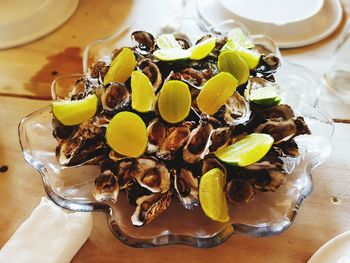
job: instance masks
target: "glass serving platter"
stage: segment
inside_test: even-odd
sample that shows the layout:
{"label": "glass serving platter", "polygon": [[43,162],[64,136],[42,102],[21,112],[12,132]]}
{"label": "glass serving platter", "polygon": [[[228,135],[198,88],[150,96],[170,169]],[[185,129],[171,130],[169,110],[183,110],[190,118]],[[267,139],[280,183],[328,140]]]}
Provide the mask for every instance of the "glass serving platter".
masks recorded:
{"label": "glass serving platter", "polygon": [[[302,202],[312,191],[313,186],[311,174],[312,169],[323,162],[329,156],[331,149],[329,140],[333,132],[333,122],[315,106],[319,89],[317,79],[312,72],[300,66],[281,61],[284,68],[275,76],[287,96],[285,102],[292,106],[296,114],[304,117],[313,134],[295,137],[301,153],[300,157],[290,160],[288,168],[290,172],[286,183],[275,192],[258,192],[254,201],[241,206],[230,205],[230,221],[226,223],[214,222],[204,215],[201,208],[197,207],[192,210],[186,210],[175,197],[169,208],[152,222],[141,227],[136,227],[131,224],[130,218],[134,210],[124,195],[120,194],[116,203],[108,202],[96,202],[92,194],[94,187],[94,181],[99,173],[99,166],[84,166],[73,168],[61,167],[55,156],[56,141],[52,135],[52,115],[50,106],[37,110],[26,117],[19,123],[19,138],[25,160],[38,171],[41,176],[46,193],[57,205],[73,211],[94,212],[101,212],[106,214],[108,224],[113,234],[125,244],[136,247],[149,247],[173,244],[180,244],[198,247],[212,247],[222,243],[234,234],[239,233],[254,236],[268,236],[280,233],[287,229],[292,223]],[[117,47],[130,46],[130,33],[136,30],[147,30],[154,34],[159,33],[149,29],[142,28],[138,25],[125,29],[109,38],[93,42],[84,50],[83,66],[85,74],[92,63]],[[172,32],[176,31],[184,33],[196,39],[208,32],[218,34],[228,27],[240,26],[231,21],[209,28],[199,21],[194,20],[175,28],[162,28],[162,33],[166,30]],[[60,77],[52,83],[52,99],[64,98],[81,74],[74,74]],[[254,42],[280,55],[278,49],[270,39],[264,36],[252,36]],[[295,83],[299,81],[305,85],[301,87]]]}

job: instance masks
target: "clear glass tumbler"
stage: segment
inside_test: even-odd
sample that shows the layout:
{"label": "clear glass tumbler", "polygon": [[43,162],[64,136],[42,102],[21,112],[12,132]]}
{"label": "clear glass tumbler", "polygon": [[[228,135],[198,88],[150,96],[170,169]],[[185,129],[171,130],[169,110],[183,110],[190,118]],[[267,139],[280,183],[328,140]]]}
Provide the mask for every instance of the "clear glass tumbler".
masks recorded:
{"label": "clear glass tumbler", "polygon": [[328,87],[336,93],[340,97],[344,99],[350,103],[350,101],[346,98],[350,98],[350,21],[348,21],[343,30],[339,38],[339,41],[333,54],[331,58],[330,63],[326,70],[324,75],[324,79]]}

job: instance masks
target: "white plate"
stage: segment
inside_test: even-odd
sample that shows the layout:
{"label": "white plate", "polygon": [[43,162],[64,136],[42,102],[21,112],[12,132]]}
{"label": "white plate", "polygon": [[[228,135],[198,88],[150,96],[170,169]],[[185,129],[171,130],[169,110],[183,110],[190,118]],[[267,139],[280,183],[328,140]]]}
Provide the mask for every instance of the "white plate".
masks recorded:
{"label": "white plate", "polygon": [[350,230],[337,236],[332,239],[319,248],[315,254],[309,259],[308,263],[350,263]]}
{"label": "white plate", "polygon": [[[303,46],[315,43],[325,38],[335,31],[342,19],[342,8],[340,0],[325,0],[320,2],[316,1],[316,4],[308,6],[307,12],[300,12],[293,18],[289,16],[281,23],[276,24],[270,21],[260,22],[254,20],[242,17],[243,11],[238,11],[239,15],[232,12],[232,3],[228,4],[228,0],[223,0],[219,1],[215,0],[197,0],[197,9],[200,16],[203,19],[208,23],[213,25],[227,19],[233,19],[242,23],[247,27],[251,34],[263,34],[271,36],[280,48],[290,48]],[[266,17],[268,17],[270,9],[266,8],[266,10],[263,10]],[[281,22],[281,17],[275,17],[275,23],[278,18]]]}
{"label": "white plate", "polygon": [[[297,22],[308,19],[315,15],[320,11],[324,4],[324,0],[314,0],[310,1],[300,0],[287,1],[275,0],[220,0],[221,4],[227,9],[240,18],[243,18],[251,20],[255,22],[264,23],[270,23],[280,25],[284,25],[288,23]],[[261,10],[269,10],[267,16],[267,13]]]}
{"label": "white plate", "polygon": [[78,5],[78,0],[33,0],[29,1],[23,0],[14,0],[10,1],[6,0],[0,0],[0,49],[16,46],[30,42],[43,36],[54,30],[63,24],[75,11]]}

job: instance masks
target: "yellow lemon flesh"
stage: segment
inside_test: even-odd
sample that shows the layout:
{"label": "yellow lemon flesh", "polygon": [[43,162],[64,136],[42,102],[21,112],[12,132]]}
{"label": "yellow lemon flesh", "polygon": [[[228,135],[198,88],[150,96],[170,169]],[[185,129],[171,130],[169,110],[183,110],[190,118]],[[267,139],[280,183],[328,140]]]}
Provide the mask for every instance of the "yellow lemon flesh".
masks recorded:
{"label": "yellow lemon flesh", "polygon": [[168,123],[177,123],[185,119],[188,115],[190,111],[191,105],[191,96],[189,88],[187,84],[181,81],[175,80],[168,80],[163,86],[160,93],[158,100],[158,108],[160,116]]}
{"label": "yellow lemon flesh", "polygon": [[196,60],[200,60],[204,58],[209,55],[214,48],[216,43],[216,39],[215,37],[211,37],[211,38],[205,40],[201,42],[190,48],[191,53],[190,59]]}
{"label": "yellow lemon flesh", "polygon": [[242,167],[247,166],[254,163],[258,161],[265,156],[272,146],[274,141],[274,140],[270,135],[257,133],[252,133],[241,140],[231,145],[224,147],[220,149],[214,153],[217,158],[223,162],[228,164]]}
{"label": "yellow lemon flesh", "polygon": [[104,85],[105,85],[111,82],[118,82],[123,83],[129,78],[135,67],[137,63],[135,57],[135,56],[132,50],[128,48],[123,48],[122,50],[112,62],[109,69],[104,78]]}
{"label": "yellow lemon flesh", "polygon": [[139,71],[134,71],[131,75],[131,86],[132,94],[131,92],[132,100],[132,108],[137,111],[142,112],[147,112],[152,110],[153,103],[155,99],[155,93],[152,85],[148,77],[143,73]]}
{"label": "yellow lemon flesh", "polygon": [[238,80],[229,73],[221,72],[210,79],[204,84],[196,100],[199,108],[201,112],[204,112],[211,115],[216,113],[219,109],[232,95],[235,91],[238,84]]}
{"label": "yellow lemon flesh", "polygon": [[106,134],[106,140],[108,145],[115,151],[122,155],[130,157],[137,157],[143,154],[146,148],[147,144],[147,139],[146,126],[142,119],[136,114],[128,111],[124,111],[116,114],[109,123],[107,127]]}
{"label": "yellow lemon flesh", "polygon": [[226,52],[220,54],[218,60],[218,67],[220,72],[227,72],[231,74],[233,76],[239,81],[239,85],[243,84],[248,81],[249,75],[249,68],[245,61],[234,51],[224,51]]}
{"label": "yellow lemon flesh", "polygon": [[63,124],[69,126],[76,125],[88,120],[94,116],[96,112],[98,104],[98,99],[96,95],[88,95],[87,97],[81,100],[65,101],[52,101],[52,111],[54,116]]}
{"label": "yellow lemon flesh", "polygon": [[200,180],[199,187],[199,198],[201,206],[205,214],[211,219],[215,221],[223,222],[227,222],[230,218],[228,212],[228,208],[227,204],[224,189],[225,183],[225,177],[222,171],[218,167],[210,170],[203,175]]}

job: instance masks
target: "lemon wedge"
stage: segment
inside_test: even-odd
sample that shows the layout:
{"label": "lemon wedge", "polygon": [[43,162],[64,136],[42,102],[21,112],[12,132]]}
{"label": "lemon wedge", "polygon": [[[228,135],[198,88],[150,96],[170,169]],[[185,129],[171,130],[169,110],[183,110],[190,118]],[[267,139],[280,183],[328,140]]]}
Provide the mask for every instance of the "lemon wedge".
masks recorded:
{"label": "lemon wedge", "polygon": [[88,120],[94,116],[97,110],[98,103],[98,99],[96,95],[89,95],[82,100],[64,101],[52,101],[52,111],[54,116],[63,124],[69,126],[76,125]]}
{"label": "lemon wedge", "polygon": [[225,183],[225,177],[222,171],[218,167],[210,170],[203,175],[200,180],[199,187],[199,198],[201,206],[205,214],[211,219],[215,221],[222,222],[226,222],[230,220],[224,189]]}

